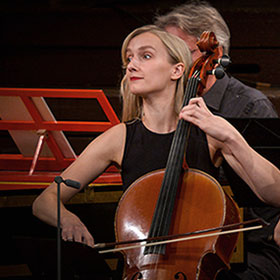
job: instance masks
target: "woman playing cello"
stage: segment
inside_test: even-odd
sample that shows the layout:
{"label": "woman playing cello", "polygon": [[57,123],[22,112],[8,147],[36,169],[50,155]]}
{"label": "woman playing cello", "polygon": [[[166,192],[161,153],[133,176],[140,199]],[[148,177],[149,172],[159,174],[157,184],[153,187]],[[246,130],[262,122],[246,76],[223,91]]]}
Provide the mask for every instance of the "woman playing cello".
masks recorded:
{"label": "woman playing cello", "polygon": [[[165,167],[172,139],[178,120],[182,119],[194,124],[189,139],[186,161],[190,167],[200,169],[215,177],[217,169],[222,159],[226,160],[240,177],[247,183],[258,197],[265,202],[280,207],[280,173],[277,168],[254,151],[237,131],[225,119],[213,115],[207,108],[202,98],[192,98],[188,105],[181,108],[183,94],[191,59],[190,53],[185,44],[182,40],[153,26],[145,26],[130,33],[123,43],[122,50],[123,65],[126,70],[122,83],[123,109],[123,122],[113,127],[92,141],[75,162],[60,175],[64,178],[70,178],[81,183],[81,189],[102,173],[109,165],[114,164],[120,168],[125,189],[138,178],[148,172]],[[63,204],[79,191],[61,184],[61,226],[63,239],[84,243],[91,247],[95,244],[92,236],[78,217],[66,209]],[[57,190],[54,182],[36,199],[33,205],[34,215],[46,222],[55,226],[57,221],[57,210],[56,206]],[[280,246],[280,234],[273,236]]]}

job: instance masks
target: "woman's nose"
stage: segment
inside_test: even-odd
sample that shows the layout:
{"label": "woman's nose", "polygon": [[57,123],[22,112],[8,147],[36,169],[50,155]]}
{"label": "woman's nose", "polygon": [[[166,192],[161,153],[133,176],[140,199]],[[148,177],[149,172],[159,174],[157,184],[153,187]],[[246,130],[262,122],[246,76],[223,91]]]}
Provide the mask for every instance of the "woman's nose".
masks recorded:
{"label": "woman's nose", "polygon": [[138,63],[136,58],[131,58],[131,59],[128,64],[127,67],[128,70],[131,71],[136,71],[138,68]]}

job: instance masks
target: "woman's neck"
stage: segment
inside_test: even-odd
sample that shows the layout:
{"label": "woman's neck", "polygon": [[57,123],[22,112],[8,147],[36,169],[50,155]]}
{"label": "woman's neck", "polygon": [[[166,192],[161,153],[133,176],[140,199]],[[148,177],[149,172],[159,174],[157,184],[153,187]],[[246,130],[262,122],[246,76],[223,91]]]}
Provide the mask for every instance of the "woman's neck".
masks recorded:
{"label": "woman's neck", "polygon": [[174,131],[176,128],[178,117],[174,110],[174,97],[170,96],[169,98],[163,97],[165,98],[156,98],[156,100],[149,98],[150,99],[143,98],[143,110],[142,121],[145,126],[150,130],[157,133],[168,133]]}

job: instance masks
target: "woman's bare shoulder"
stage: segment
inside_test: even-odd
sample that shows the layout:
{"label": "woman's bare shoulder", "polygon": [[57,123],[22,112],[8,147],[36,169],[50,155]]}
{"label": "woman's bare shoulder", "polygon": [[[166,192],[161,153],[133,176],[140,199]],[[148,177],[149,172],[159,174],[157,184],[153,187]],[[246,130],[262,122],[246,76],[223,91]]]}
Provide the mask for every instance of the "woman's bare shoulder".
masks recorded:
{"label": "woman's bare shoulder", "polygon": [[115,137],[114,140],[117,140],[123,138],[123,137],[126,133],[126,125],[124,123],[120,123],[118,124],[113,126],[109,129],[104,132],[101,136],[104,138],[108,138],[110,141],[111,137]]}
{"label": "woman's bare shoulder", "polygon": [[96,144],[99,142],[98,146],[103,149],[105,149],[107,156],[113,157],[110,159],[114,161],[118,164],[119,164],[121,163],[124,149],[126,136],[126,126],[124,123],[120,123],[116,125],[115,125],[106,131],[96,139]]}

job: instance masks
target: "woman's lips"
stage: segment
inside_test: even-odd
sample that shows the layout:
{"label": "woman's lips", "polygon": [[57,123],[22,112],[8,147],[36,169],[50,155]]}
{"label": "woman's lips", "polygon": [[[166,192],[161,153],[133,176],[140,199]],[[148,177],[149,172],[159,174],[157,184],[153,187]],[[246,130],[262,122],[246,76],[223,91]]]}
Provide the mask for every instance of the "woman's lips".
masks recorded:
{"label": "woman's lips", "polygon": [[132,81],[134,81],[139,80],[144,78],[138,77],[130,77],[131,82]]}

